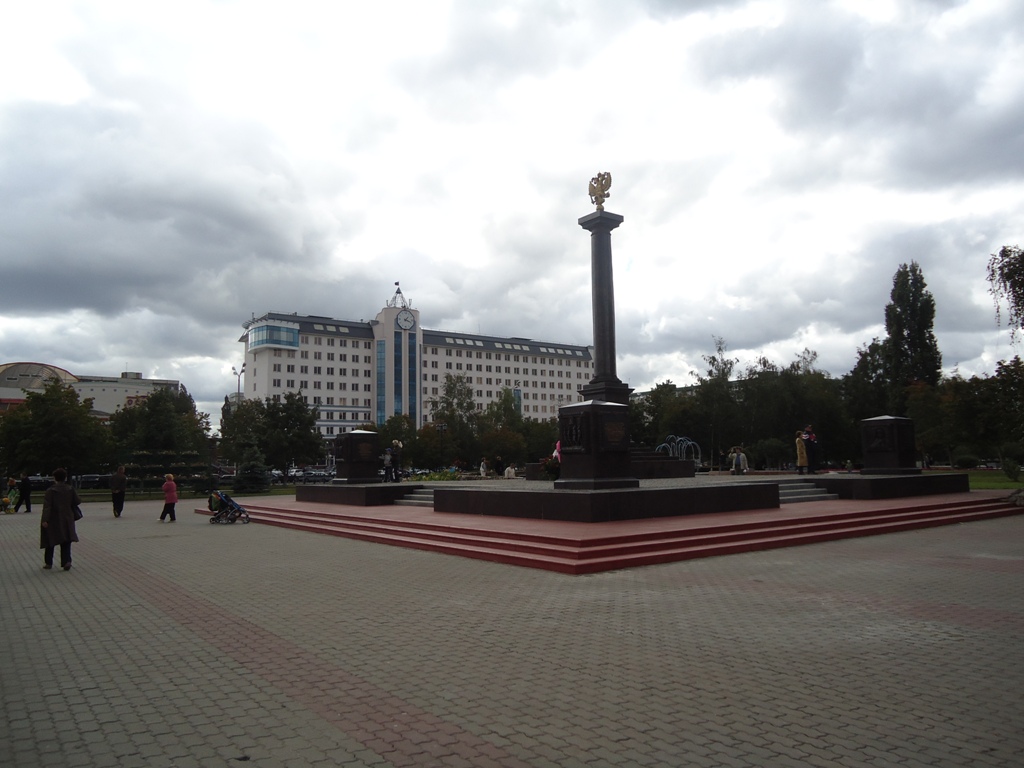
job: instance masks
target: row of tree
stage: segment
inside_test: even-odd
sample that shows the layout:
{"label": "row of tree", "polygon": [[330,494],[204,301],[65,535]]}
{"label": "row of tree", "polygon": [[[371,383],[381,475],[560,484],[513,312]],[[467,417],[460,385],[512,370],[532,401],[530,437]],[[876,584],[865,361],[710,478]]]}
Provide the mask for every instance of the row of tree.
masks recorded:
{"label": "row of tree", "polygon": [[0,420],[0,462],[8,471],[47,475],[56,467],[63,467],[73,474],[108,472],[123,464],[131,477],[155,477],[168,473],[188,475],[208,472],[210,449],[208,415],[197,411],[193,400],[186,390],[160,389],[136,405],[117,411],[106,425],[92,413],[92,398],[80,400],[76,390],[57,381],[50,381],[40,392],[28,392],[24,403],[6,412]]}
{"label": "row of tree", "polygon": [[[889,304],[884,308],[886,338],[875,339],[860,349],[854,369],[838,379],[817,367],[817,353],[806,349],[790,364],[782,367],[762,357],[740,370],[738,359],[728,357],[725,340],[715,337],[715,354],[705,356],[706,371],[696,376],[697,386],[680,389],[668,380],[634,403],[631,428],[635,440],[655,445],[667,435],[684,435],[695,441],[707,452],[704,458],[713,463],[733,445],[745,445],[758,465],[777,466],[794,462],[796,431],[813,424],[824,459],[841,466],[861,456],[860,420],[885,415],[912,417],[921,454],[937,461],[968,464],[978,458],[1021,459],[1024,440],[1024,368],[1019,357],[999,363],[994,377],[941,376],[941,356],[933,331],[936,306],[918,263],[902,264],[894,275]],[[995,299],[1009,300],[1011,322],[1018,325],[1024,315],[1024,256],[1020,249],[1004,249],[990,261],[989,273]]]}

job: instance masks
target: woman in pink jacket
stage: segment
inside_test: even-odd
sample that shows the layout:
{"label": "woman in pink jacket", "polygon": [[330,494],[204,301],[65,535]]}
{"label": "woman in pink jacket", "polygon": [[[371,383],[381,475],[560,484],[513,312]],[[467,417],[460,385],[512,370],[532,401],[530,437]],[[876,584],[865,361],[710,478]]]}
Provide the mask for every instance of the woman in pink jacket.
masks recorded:
{"label": "woman in pink jacket", "polygon": [[163,522],[168,515],[170,522],[175,522],[175,505],[178,499],[177,492],[177,488],[172,473],[165,475],[165,482],[162,487],[165,497],[165,503],[159,520]]}

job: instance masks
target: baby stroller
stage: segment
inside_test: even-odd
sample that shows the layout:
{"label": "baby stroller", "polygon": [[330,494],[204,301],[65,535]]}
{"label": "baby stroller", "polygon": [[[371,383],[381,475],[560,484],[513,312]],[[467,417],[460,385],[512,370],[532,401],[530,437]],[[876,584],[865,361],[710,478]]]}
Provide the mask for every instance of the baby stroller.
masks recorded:
{"label": "baby stroller", "polygon": [[239,520],[244,524],[248,523],[250,519],[248,512],[227,494],[223,492],[215,490],[211,494],[208,500],[208,507],[214,513],[210,519],[210,523],[232,524]]}

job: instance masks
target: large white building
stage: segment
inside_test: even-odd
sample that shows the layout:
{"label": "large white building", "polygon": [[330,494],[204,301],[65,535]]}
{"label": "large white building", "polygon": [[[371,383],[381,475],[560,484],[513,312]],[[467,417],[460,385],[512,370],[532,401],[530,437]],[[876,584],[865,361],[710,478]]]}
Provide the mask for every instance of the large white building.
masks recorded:
{"label": "large white building", "polygon": [[441,393],[446,374],[466,376],[473,389],[476,407],[481,410],[498,398],[504,388],[512,389],[525,419],[544,420],[556,417],[559,406],[583,400],[578,390],[593,378],[593,348],[515,338],[430,330],[421,327],[419,311],[409,305],[399,288],[373,320],[366,322],[272,312],[246,322],[241,340],[245,344],[244,397],[252,399],[281,399],[286,392],[299,392],[318,412],[318,426],[324,438],[350,431],[365,423],[381,425],[392,415],[405,414],[419,427],[431,421],[430,402]]}
{"label": "large white building", "polygon": [[0,365],[0,410],[5,410],[23,403],[27,392],[41,392],[49,381],[59,381],[75,390],[81,401],[91,397],[93,413],[100,418],[106,418],[121,409],[133,405],[161,388],[177,392],[182,387],[177,380],[147,379],[137,372],[123,372],[118,377],[82,375],[76,375],[56,366],[34,362],[16,362]]}

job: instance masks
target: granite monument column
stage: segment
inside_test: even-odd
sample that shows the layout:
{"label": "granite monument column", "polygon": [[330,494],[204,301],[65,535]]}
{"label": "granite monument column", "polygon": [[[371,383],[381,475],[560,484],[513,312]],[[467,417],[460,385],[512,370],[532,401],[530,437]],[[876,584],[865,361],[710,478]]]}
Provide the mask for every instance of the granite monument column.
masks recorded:
{"label": "granite monument column", "polygon": [[561,473],[555,489],[589,490],[639,487],[639,481],[630,475],[628,405],[631,389],[616,376],[614,295],[611,253],[611,233],[624,219],[620,215],[604,211],[603,202],[610,195],[611,174],[600,173],[590,181],[590,195],[597,208],[595,212],[579,219],[580,226],[591,232],[592,292],[595,376],[581,390],[584,401],[559,408],[559,430],[561,457]]}

